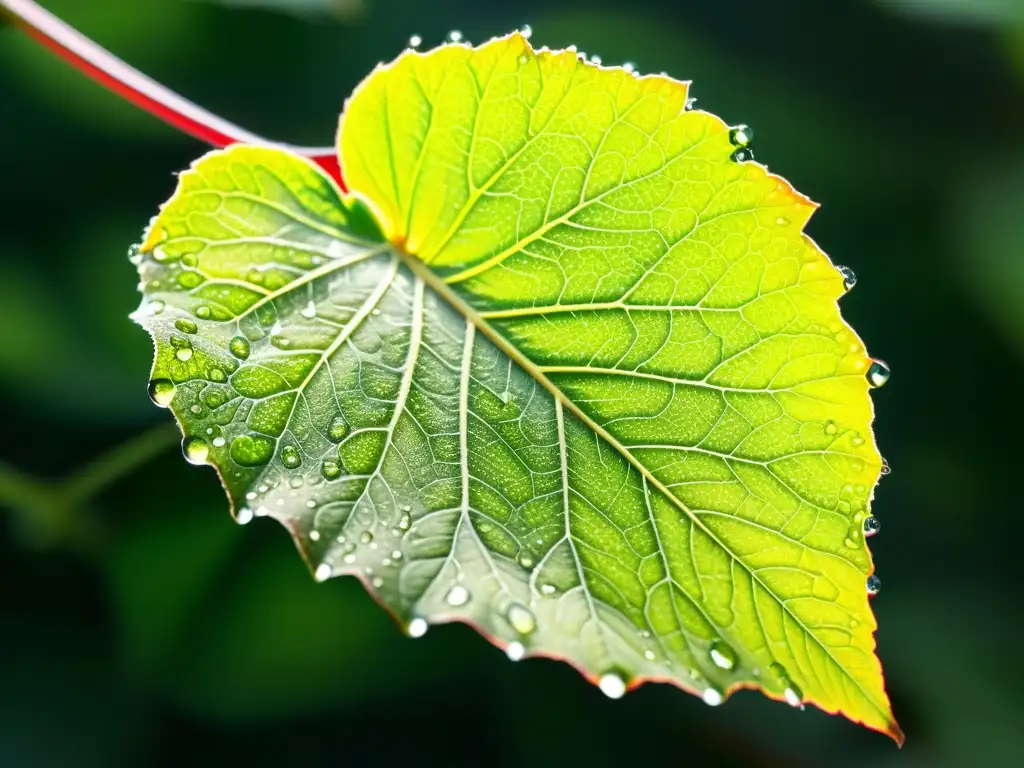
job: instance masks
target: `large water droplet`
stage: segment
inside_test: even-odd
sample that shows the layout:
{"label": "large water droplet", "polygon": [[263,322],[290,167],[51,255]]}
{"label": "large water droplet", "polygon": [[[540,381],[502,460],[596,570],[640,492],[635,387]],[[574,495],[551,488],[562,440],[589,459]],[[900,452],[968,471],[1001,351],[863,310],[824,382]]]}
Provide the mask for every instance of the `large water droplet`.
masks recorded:
{"label": "large water droplet", "polygon": [[408,43],[408,47],[414,49],[418,48],[423,42],[421,35],[412,35],[409,39]]}
{"label": "large water droplet", "polygon": [[182,362],[187,362],[192,358],[194,353],[190,345],[186,347],[179,347],[175,352],[176,359]]}
{"label": "large water droplet", "polygon": [[196,437],[186,437],[182,442],[182,450],[185,457],[190,463],[197,465],[201,465],[205,464],[209,453],[209,446],[204,439]]}
{"label": "large water droplet", "polygon": [[845,290],[849,291],[857,284],[857,277],[854,271],[850,267],[838,265],[835,267],[842,277]]}
{"label": "large water droplet", "polygon": [[753,139],[753,133],[749,126],[743,124],[739,124],[730,130],[729,137],[732,144],[738,147],[745,147],[749,146]]}
{"label": "large water droplet", "polygon": [[333,459],[324,459],[321,465],[321,473],[324,478],[329,480],[337,478],[341,473],[341,469],[337,461]]}
{"label": "large water droplet", "polygon": [[520,31],[521,36],[525,39],[529,40],[532,36],[533,32],[531,25],[525,23]]}
{"label": "large water droplet", "polygon": [[881,387],[887,383],[890,377],[890,370],[887,364],[881,360],[874,360],[871,364],[867,372],[867,378],[870,385],[875,388]]}
{"label": "large water droplet", "polygon": [[615,673],[610,672],[603,675],[599,678],[598,685],[599,689],[608,697],[612,699],[620,699],[626,692],[626,686],[622,677]]}
{"label": "large water droplet", "polygon": [[735,668],[737,661],[737,655],[733,648],[722,640],[714,640],[709,647],[709,655],[713,663],[722,670],[731,670]]}
{"label": "large water droplet", "polygon": [[505,651],[508,658],[512,661],[519,661],[525,656],[525,646],[520,642],[514,641],[509,643]]}
{"label": "large water droplet", "polygon": [[711,685],[702,692],[702,698],[705,703],[710,706],[719,706],[724,700],[722,692]]}
{"label": "large water droplet", "polygon": [[736,150],[729,157],[735,162],[740,163],[754,160],[754,153],[748,148],[744,147]]}
{"label": "large water droplet", "polygon": [[881,527],[881,523],[879,519],[871,515],[864,520],[863,525],[864,535],[870,537],[875,535],[880,532]]}
{"label": "large water droplet", "polygon": [[470,594],[466,588],[460,585],[456,585],[449,590],[445,599],[448,604],[454,607],[464,606],[470,600]]}
{"label": "large water droplet", "polygon": [[158,378],[150,381],[148,387],[148,392],[149,396],[154,403],[160,407],[165,408],[169,407],[174,397],[176,390],[175,385],[168,379]]}
{"label": "large water droplet", "polygon": [[423,636],[428,630],[429,626],[426,620],[420,617],[415,617],[408,623],[406,631],[409,636],[413,638],[418,638]]}
{"label": "large water droplet", "polygon": [[302,462],[301,456],[298,450],[295,446],[289,445],[282,448],[281,457],[282,461],[286,467],[293,469],[299,467]]}
{"label": "large water droplet", "polygon": [[866,588],[868,596],[873,596],[878,594],[882,586],[880,578],[877,575],[873,574],[866,579]]}
{"label": "large water droplet", "polygon": [[193,334],[197,333],[198,327],[196,323],[187,319],[182,318],[175,321],[175,328],[183,333],[189,334]]}
{"label": "large water droplet", "polygon": [[245,337],[239,336],[235,336],[229,343],[229,350],[236,358],[243,359],[247,359],[250,353],[250,343]]}
{"label": "large water droplet", "polygon": [[517,632],[523,635],[529,634],[535,630],[536,626],[536,620],[534,614],[525,606],[519,603],[513,603],[509,606],[507,617],[510,624]]}
{"label": "large water droplet", "polygon": [[248,507],[240,507],[236,514],[236,522],[240,525],[246,525],[254,518],[253,511]]}
{"label": "large water droplet", "polygon": [[330,578],[333,573],[333,567],[328,563],[321,563],[316,569],[314,576],[316,580],[321,582]]}
{"label": "large water droplet", "polygon": [[339,415],[333,419],[328,427],[327,436],[331,441],[336,443],[341,441],[349,431],[349,427],[345,418]]}

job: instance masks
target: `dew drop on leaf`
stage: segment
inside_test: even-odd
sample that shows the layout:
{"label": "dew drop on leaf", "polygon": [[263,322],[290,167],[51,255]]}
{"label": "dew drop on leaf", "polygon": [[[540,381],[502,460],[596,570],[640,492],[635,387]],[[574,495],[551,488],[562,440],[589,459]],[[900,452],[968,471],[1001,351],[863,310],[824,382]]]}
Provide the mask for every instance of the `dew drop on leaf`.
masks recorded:
{"label": "dew drop on leaf", "polygon": [[837,431],[836,423],[830,420],[825,423],[824,432],[829,435],[834,435]]}
{"label": "dew drop on leaf", "polygon": [[192,358],[194,353],[190,345],[186,347],[179,347],[175,352],[176,359],[182,362],[187,362]]}
{"label": "dew drop on leaf", "polygon": [[735,150],[729,157],[735,162],[740,163],[754,160],[754,154],[749,148],[743,148]]}
{"label": "dew drop on leaf", "polygon": [[211,315],[211,311],[210,307],[205,305],[201,305],[195,309],[194,313],[198,318],[203,319],[208,319]]}
{"label": "dew drop on leaf", "polygon": [[710,686],[703,691],[702,696],[703,701],[710,706],[718,706],[723,702],[724,698],[722,692],[718,689],[712,686]]}
{"label": "dew drop on leaf", "polygon": [[871,515],[864,520],[863,525],[864,535],[870,537],[875,535],[880,532],[881,527],[881,523],[879,519]]}
{"label": "dew drop on leaf", "polygon": [[321,473],[324,478],[329,480],[337,478],[341,473],[341,469],[337,461],[333,459],[324,459],[321,465]]}
{"label": "dew drop on leaf", "polygon": [[300,453],[296,447],[290,445],[284,447],[281,451],[281,459],[283,464],[290,469],[298,468],[302,462]]}
{"label": "dew drop on leaf", "polygon": [[532,37],[533,31],[531,25],[526,24],[520,29],[520,33],[523,38],[528,40]]}
{"label": "dew drop on leaf", "polygon": [[524,635],[532,633],[536,627],[536,619],[533,613],[525,606],[520,603],[512,603],[508,609],[507,618],[510,624],[519,634]]}
{"label": "dew drop on leaf", "polygon": [[878,360],[874,360],[871,364],[867,372],[868,383],[873,387],[878,388],[884,386],[888,381],[890,377],[890,370],[888,366],[884,361]]}
{"label": "dew drop on leaf", "polygon": [[365,545],[370,544],[373,540],[373,534],[369,531],[363,531],[360,535],[359,539],[361,543]]}
{"label": "dew drop on leaf", "polygon": [[316,305],[313,301],[309,301],[306,306],[306,307],[302,309],[300,313],[304,318],[308,319],[312,319],[316,317],[317,313]]}
{"label": "dew drop on leaf", "polygon": [[229,343],[229,349],[236,358],[243,359],[247,359],[250,353],[250,343],[245,337],[239,336],[235,336]]}
{"label": "dew drop on leaf", "polygon": [[412,49],[416,49],[423,43],[421,35],[412,35],[408,41],[408,47]]}
{"label": "dew drop on leaf", "polygon": [[525,647],[521,642],[513,641],[506,648],[506,656],[512,661],[519,661],[525,656]]}
{"label": "dew drop on leaf", "polygon": [[891,474],[891,469],[887,460],[883,457],[880,471],[880,475],[885,476]]}
{"label": "dew drop on leaf", "polygon": [[328,563],[322,563],[316,568],[314,576],[316,580],[321,582],[327,580],[332,576],[333,570],[332,566]]}
{"label": "dew drop on leaf", "polygon": [[447,36],[447,40],[452,43],[456,43],[462,41],[463,37],[462,33],[457,30],[451,30]]}
{"label": "dew drop on leaf", "polygon": [[331,441],[336,443],[341,441],[348,432],[349,428],[345,418],[339,415],[332,420],[328,428],[327,436]]}
{"label": "dew drop on leaf", "polygon": [[182,450],[185,457],[190,463],[197,465],[201,465],[205,464],[209,453],[209,445],[203,438],[193,437],[186,437],[182,443]]}
{"label": "dew drop on leaf", "polygon": [[159,378],[150,381],[148,387],[148,393],[151,400],[158,406],[164,408],[169,407],[174,397],[176,390],[175,385],[169,379]]}
{"label": "dew drop on leaf", "polygon": [[466,588],[460,585],[456,585],[450,589],[445,598],[446,602],[453,607],[457,607],[465,605],[470,600],[470,594]]}
{"label": "dew drop on leaf", "polygon": [[854,288],[857,282],[857,277],[854,271],[850,267],[838,265],[835,267],[843,279],[844,288],[847,292]]}
{"label": "dew drop on leaf", "polygon": [[254,517],[252,510],[248,507],[240,507],[236,515],[236,522],[240,525],[247,525]]}
{"label": "dew drop on leaf", "polygon": [[878,594],[881,588],[881,580],[877,575],[873,574],[866,579],[866,588],[868,596],[874,596]]}
{"label": "dew drop on leaf", "polygon": [[783,694],[785,699],[790,706],[802,709],[804,708],[803,701],[803,693],[800,688],[790,681]]}
{"label": "dew drop on leaf", "polygon": [[407,625],[406,631],[409,636],[413,638],[418,638],[423,636],[428,630],[429,626],[426,620],[421,617],[415,617]]}
{"label": "dew drop on leaf", "polygon": [[737,657],[733,648],[722,640],[714,640],[709,647],[709,656],[714,664],[719,668],[725,670],[731,670],[735,668],[737,661]]}
{"label": "dew drop on leaf", "polygon": [[745,147],[749,146],[753,139],[753,133],[749,126],[743,124],[739,124],[730,130],[729,137],[732,144],[738,147]]}
{"label": "dew drop on leaf", "polygon": [[603,675],[599,678],[598,685],[599,689],[608,697],[612,699],[619,699],[626,693],[626,686],[621,676],[615,673],[610,672]]}
{"label": "dew drop on leaf", "polygon": [[309,536],[310,540],[315,542],[320,540],[321,536],[320,532],[315,529],[310,532]]}

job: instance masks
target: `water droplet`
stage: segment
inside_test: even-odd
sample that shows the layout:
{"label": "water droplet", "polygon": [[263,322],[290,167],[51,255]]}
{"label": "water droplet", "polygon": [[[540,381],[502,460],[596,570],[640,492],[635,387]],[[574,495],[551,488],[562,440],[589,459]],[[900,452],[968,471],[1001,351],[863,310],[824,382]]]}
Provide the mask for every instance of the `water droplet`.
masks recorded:
{"label": "water droplet", "polygon": [[509,643],[505,652],[507,657],[512,661],[519,661],[525,656],[525,646],[520,642],[514,641]]}
{"label": "water droplet", "polygon": [[291,341],[286,337],[279,335],[273,335],[270,340],[272,345],[280,349],[288,349],[291,345]]}
{"label": "water droplet", "polygon": [[198,264],[198,258],[196,254],[192,253],[186,253],[181,256],[180,260],[182,265],[186,267],[196,267]]}
{"label": "water droplet", "polygon": [[301,455],[296,447],[289,445],[282,448],[281,455],[281,459],[285,466],[291,469],[299,467],[302,462]]}
{"label": "water droplet", "polygon": [[684,107],[684,111],[691,111],[693,108],[697,98],[688,97],[685,102]]}
{"label": "water droplet", "polygon": [[710,686],[703,691],[702,696],[703,701],[710,706],[718,706],[723,703],[724,698],[722,692],[713,686]]}
{"label": "water droplet", "polygon": [[509,607],[507,617],[510,624],[516,631],[523,635],[529,634],[535,630],[536,626],[536,620],[534,614],[525,606],[519,603],[512,603]]}
{"label": "water droplet", "polygon": [[401,550],[392,550],[391,556],[394,561],[399,561],[403,558],[403,554]]}
{"label": "water droplet", "polygon": [[754,153],[748,148],[744,147],[736,150],[729,157],[735,162],[740,163],[754,160]]}
{"label": "water droplet", "polygon": [[635,73],[636,69],[636,65],[632,62],[627,61],[623,63],[622,68],[625,72],[630,73]]}
{"label": "water droplet", "polygon": [[532,36],[533,32],[531,25],[525,23],[520,31],[521,36],[525,39],[529,40]]}
{"label": "water droplet", "polygon": [[179,347],[175,352],[176,359],[182,362],[188,362],[193,356],[193,349],[190,347]]}
{"label": "water droplet", "polygon": [[786,701],[790,706],[802,709],[804,708],[803,701],[803,693],[800,688],[790,681],[783,694]]}
{"label": "water droplet", "polygon": [[606,673],[599,678],[598,685],[599,689],[608,697],[612,699],[620,699],[626,692],[626,685],[622,678],[617,673]]}
{"label": "water droplet", "polygon": [[835,423],[830,420],[825,423],[824,432],[829,435],[834,435],[837,431],[837,427]]}
{"label": "water droplet", "polygon": [[519,555],[518,560],[519,565],[523,568],[529,570],[534,566],[534,561],[528,552],[524,552]]}
{"label": "water droplet", "polygon": [[408,512],[404,512],[400,518],[398,524],[398,528],[402,531],[406,531],[410,528],[411,524],[411,516]]}
{"label": "water droplet", "polygon": [[150,380],[148,387],[148,394],[152,401],[158,406],[164,408],[169,407],[174,397],[176,390],[175,385],[168,379],[161,378]]}
{"label": "water droplet", "polygon": [[859,446],[863,445],[865,441],[864,438],[859,436],[853,437],[851,441],[854,446]]}
{"label": "water droplet", "polygon": [[885,476],[891,474],[891,469],[887,460],[883,457],[880,471],[880,475]]}
{"label": "water droplet", "polygon": [[195,288],[203,282],[203,278],[199,273],[192,271],[185,271],[178,274],[177,281],[182,288],[191,289]]}
{"label": "water droplet", "polygon": [[310,532],[309,536],[310,540],[315,541],[319,541],[321,537],[321,533],[315,529]]}
{"label": "water droplet", "polygon": [[317,314],[316,304],[312,301],[309,301],[307,305],[300,313],[304,318],[309,319],[315,318]]}
{"label": "water droplet", "polygon": [[429,626],[426,620],[420,617],[414,617],[409,623],[406,630],[408,635],[413,638],[418,638],[423,636],[428,630]]}
{"label": "water droplet", "polygon": [[874,596],[878,594],[882,586],[880,578],[877,575],[873,574],[866,580],[866,588],[868,596]]}
{"label": "water droplet", "polygon": [[128,260],[134,265],[138,265],[142,260],[142,256],[139,244],[132,244],[128,250]]}
{"label": "water droplet", "polygon": [[446,602],[453,607],[457,607],[465,605],[470,600],[470,594],[466,588],[460,585],[456,585],[450,589],[445,598]]}
{"label": "water droplet", "polygon": [[333,459],[324,459],[321,465],[321,473],[324,478],[329,480],[337,478],[341,473],[341,469],[337,461]]}
{"label": "water droplet", "polygon": [[753,133],[749,126],[743,124],[739,124],[730,130],[729,135],[731,143],[738,147],[747,147],[753,141]]}
{"label": "water droplet", "polygon": [[713,663],[719,668],[725,670],[731,670],[735,668],[737,661],[737,656],[733,648],[722,640],[714,640],[709,647],[709,655]]}
{"label": "water droplet", "polygon": [[422,43],[422,37],[419,35],[412,35],[409,39],[408,43],[408,47],[414,49],[418,48]]}
{"label": "water droplet", "polygon": [[341,441],[348,432],[349,428],[347,422],[344,417],[339,415],[333,419],[328,428],[327,435],[330,440],[336,443]]}
{"label": "water droplet", "polygon": [[333,573],[333,567],[328,563],[322,563],[316,568],[315,575],[315,579],[321,582],[330,578]]}
{"label": "water droplet", "polygon": [[602,65],[602,59],[600,55],[593,54],[590,58],[591,62],[596,65]]}
{"label": "water droplet", "polygon": [[152,315],[157,315],[163,312],[166,306],[164,302],[160,300],[154,300],[148,303],[148,310]]}
{"label": "water droplet", "polygon": [[194,404],[189,407],[190,412],[197,415],[202,412],[202,407],[198,404]]}
{"label": "water droplet", "polygon": [[225,438],[221,436],[218,436],[213,439],[212,443],[214,447],[220,448],[224,446],[226,442]]}
{"label": "water droplet", "polygon": [[857,277],[854,271],[850,267],[838,265],[835,267],[843,279],[844,289],[849,292],[857,283]]}
{"label": "water droplet", "polygon": [[545,583],[540,586],[540,590],[542,594],[547,595],[551,595],[555,593],[556,589],[554,585]]}
{"label": "water droplet", "polygon": [[879,519],[873,516],[869,516],[864,520],[863,525],[864,534],[867,538],[873,536],[879,533],[881,528],[881,523]]}
{"label": "water droplet", "polygon": [[461,32],[457,30],[453,30],[448,33],[447,38],[448,42],[455,43],[459,42],[464,38]]}
{"label": "water droplet", "polygon": [[247,359],[250,353],[250,343],[245,337],[239,336],[235,336],[229,343],[229,350],[236,358],[243,359]]}
{"label": "water droplet", "polygon": [[783,226],[788,225],[791,221],[787,218],[782,216],[778,216],[775,222],[777,226]]}
{"label": "water droplet", "polygon": [[241,507],[236,514],[236,522],[240,525],[246,525],[253,519],[254,515],[252,511],[249,507]]}
{"label": "water droplet", "polygon": [[369,531],[363,531],[359,537],[360,542],[365,545],[370,544],[373,540],[373,534]]}
{"label": "water droplet", "polygon": [[384,579],[380,576],[373,578],[371,583],[373,587],[379,589],[384,585]]}
{"label": "water droplet", "polygon": [[878,360],[874,360],[871,364],[867,372],[868,383],[875,388],[881,387],[887,383],[890,377],[890,370],[888,366],[884,361]]}
{"label": "water droplet", "polygon": [[205,305],[201,305],[194,310],[194,314],[201,319],[208,319],[211,315],[211,311],[210,307]]}
{"label": "water droplet", "polygon": [[204,439],[196,437],[187,437],[182,442],[182,450],[185,457],[190,463],[197,465],[201,465],[205,464],[209,453],[209,446]]}

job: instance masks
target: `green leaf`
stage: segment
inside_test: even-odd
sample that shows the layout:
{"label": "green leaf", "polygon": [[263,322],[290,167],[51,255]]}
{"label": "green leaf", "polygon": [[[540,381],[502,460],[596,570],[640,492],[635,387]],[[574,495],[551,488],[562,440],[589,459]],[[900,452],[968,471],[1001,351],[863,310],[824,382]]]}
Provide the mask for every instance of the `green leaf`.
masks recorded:
{"label": "green leaf", "polygon": [[670,681],[716,704],[737,688],[754,687],[797,705],[806,700],[902,739],[884,692],[865,584],[873,565],[861,530],[882,465],[872,435],[865,348],[837,313],[845,278],[801,230],[815,207],[776,175],[734,153],[745,138],[708,113],[686,109],[687,83],[586,64],[572,52],[535,51],[516,33],[475,48],[453,44],[425,54],[410,51],[366,79],[346,107],[339,136],[350,198],[307,161],[278,150],[240,147],[209,154],[181,176],[179,189],[149,229],[138,263],[146,297],[136,316],[157,341],[151,390],[183,423],[186,457],[218,468],[240,521],[267,514],[284,523],[317,576],[356,574],[415,636],[435,622],[469,622],[512,656],[543,655],[566,659],[613,697],[646,680]]}

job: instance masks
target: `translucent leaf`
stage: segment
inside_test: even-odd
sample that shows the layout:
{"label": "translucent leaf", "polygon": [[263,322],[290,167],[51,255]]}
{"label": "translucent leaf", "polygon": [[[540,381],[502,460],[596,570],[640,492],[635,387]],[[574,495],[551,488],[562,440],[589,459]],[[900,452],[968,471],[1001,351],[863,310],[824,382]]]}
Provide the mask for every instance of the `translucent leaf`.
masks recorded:
{"label": "translucent leaf", "polygon": [[148,231],[139,266],[147,297],[135,316],[156,338],[153,399],[172,408],[184,428],[186,457],[218,468],[240,521],[271,515],[287,526],[317,577],[357,574],[415,637],[436,622],[468,621],[514,658],[542,654],[567,660],[614,698],[646,680],[669,681],[717,704],[739,687],[757,687],[796,706],[809,701],[902,739],[884,692],[866,586],[873,565],[861,530],[882,465],[872,436],[868,373],[885,380],[838,312],[836,301],[849,281],[801,231],[815,206],[745,156],[750,129],[732,130],[711,114],[687,109],[687,84],[581,62],[574,52],[535,51],[517,34],[479,46],[449,45],[426,54],[409,52],[367,78],[347,105],[340,135],[349,199],[310,163],[278,150],[238,147],[209,154],[181,176],[178,190]]}

